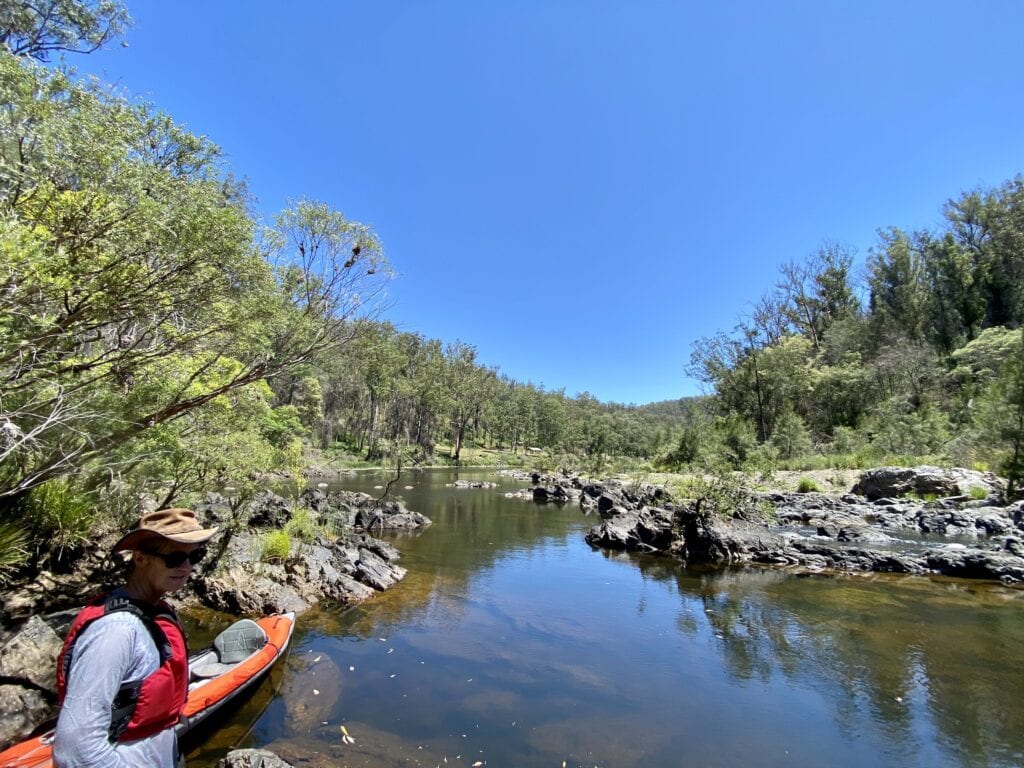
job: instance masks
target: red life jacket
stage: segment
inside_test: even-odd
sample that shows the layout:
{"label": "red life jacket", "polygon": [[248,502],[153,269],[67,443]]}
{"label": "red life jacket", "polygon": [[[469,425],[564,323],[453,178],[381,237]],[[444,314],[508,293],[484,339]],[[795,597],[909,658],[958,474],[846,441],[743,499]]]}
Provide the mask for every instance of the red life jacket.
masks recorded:
{"label": "red life jacket", "polygon": [[72,650],[82,631],[94,621],[112,612],[125,611],[138,616],[152,636],[159,654],[159,668],[140,682],[122,684],[111,706],[111,723],[109,737],[111,741],[130,741],[153,735],[176,724],[187,697],[188,673],[188,650],[184,632],[172,609],[163,600],[152,606],[120,595],[106,595],[93,600],[77,616],[73,622],[58,659],[57,680],[58,702],[63,703],[67,690],[67,682],[73,657]]}

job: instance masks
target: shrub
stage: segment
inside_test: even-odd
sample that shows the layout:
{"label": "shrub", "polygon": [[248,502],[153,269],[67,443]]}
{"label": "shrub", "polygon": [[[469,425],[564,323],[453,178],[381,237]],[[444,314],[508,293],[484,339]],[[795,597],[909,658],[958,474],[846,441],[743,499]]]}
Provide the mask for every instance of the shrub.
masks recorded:
{"label": "shrub", "polygon": [[821,487],[811,478],[803,477],[798,481],[797,492],[800,493],[821,492]]}
{"label": "shrub", "polygon": [[745,487],[745,477],[740,473],[720,470],[690,477],[675,485],[671,490],[673,497],[693,499],[694,503],[693,510],[704,519],[718,518],[725,519],[731,518],[758,519],[765,517],[768,511],[767,506]]}
{"label": "shrub", "polygon": [[286,560],[290,554],[291,550],[291,540],[287,530],[279,530],[266,532],[262,538],[262,544],[261,559],[265,562],[280,562]]}
{"label": "shrub", "polygon": [[309,509],[303,507],[295,510],[293,516],[285,525],[283,530],[290,538],[293,537],[301,541],[310,541],[315,538],[318,533],[318,529],[313,519]]}
{"label": "shrub", "polygon": [[25,503],[24,512],[25,521],[37,537],[48,542],[53,550],[59,552],[65,548],[73,547],[88,542],[94,524],[98,516],[95,498],[77,488],[66,477],[48,481],[38,486],[31,491]]}
{"label": "shrub", "polygon": [[969,490],[969,495],[971,499],[977,501],[986,499],[988,496],[988,490],[983,486],[978,485],[974,486],[971,486]]}

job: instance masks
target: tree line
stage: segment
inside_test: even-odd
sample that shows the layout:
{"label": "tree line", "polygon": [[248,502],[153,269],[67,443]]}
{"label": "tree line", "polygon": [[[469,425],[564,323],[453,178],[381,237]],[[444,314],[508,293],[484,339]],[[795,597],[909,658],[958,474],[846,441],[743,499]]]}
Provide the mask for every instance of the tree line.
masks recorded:
{"label": "tree line", "polygon": [[781,266],[777,283],[729,333],[721,332],[694,344],[689,370],[714,392],[700,420],[690,425],[665,461],[679,467],[713,456],[737,467],[749,462],[786,463],[817,455],[846,466],[929,457],[1003,472],[1018,487],[1024,470],[1024,347],[1020,330],[1024,315],[1024,181],[1019,176],[996,187],[963,193],[944,204],[939,227],[912,232],[893,227],[881,230],[859,274],[850,250],[828,243],[808,257]]}

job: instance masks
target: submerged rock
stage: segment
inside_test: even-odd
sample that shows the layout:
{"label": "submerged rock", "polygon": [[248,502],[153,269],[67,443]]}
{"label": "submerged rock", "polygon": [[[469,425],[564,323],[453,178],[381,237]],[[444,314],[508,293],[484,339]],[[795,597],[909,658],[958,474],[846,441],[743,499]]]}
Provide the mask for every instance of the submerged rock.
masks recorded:
{"label": "submerged rock", "polygon": [[269,750],[261,749],[237,749],[231,751],[217,763],[217,768],[293,768],[292,764],[285,761]]}
{"label": "submerged rock", "polygon": [[446,484],[446,487],[452,487],[466,489],[485,489],[494,488],[498,486],[497,482],[485,481],[456,480],[455,482]]}

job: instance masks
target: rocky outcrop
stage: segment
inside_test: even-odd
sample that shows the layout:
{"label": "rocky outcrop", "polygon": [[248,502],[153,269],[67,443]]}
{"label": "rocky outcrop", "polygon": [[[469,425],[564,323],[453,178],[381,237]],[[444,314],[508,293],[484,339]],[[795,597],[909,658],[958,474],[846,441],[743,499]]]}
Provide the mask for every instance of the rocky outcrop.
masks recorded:
{"label": "rocky outcrop", "polygon": [[217,768],[293,768],[292,764],[285,761],[269,750],[259,749],[237,749],[231,751],[217,763]]}
{"label": "rocky outcrop", "polygon": [[211,520],[223,524],[239,521],[251,528],[282,528],[293,518],[297,510],[304,508],[314,513],[314,522],[342,530],[417,529],[431,525],[430,519],[420,513],[408,510],[401,502],[394,500],[379,500],[365,493],[349,491],[338,491],[328,494],[322,488],[304,490],[297,503],[270,492],[260,493],[240,511],[232,510],[228,500],[218,494],[208,494],[205,503],[196,508],[197,512]]}
{"label": "rocky outcrop", "polygon": [[655,552],[669,549],[673,542],[673,529],[671,513],[662,509],[643,507],[637,510],[627,510],[617,507],[602,524],[593,528],[586,536],[586,540],[591,546],[622,550]]}
{"label": "rocky outcrop", "polygon": [[235,614],[258,614],[291,610],[302,611],[323,600],[349,604],[361,602],[392,586],[405,576],[405,570],[396,564],[399,554],[394,547],[364,534],[351,534],[334,541],[319,537],[310,542],[300,542],[285,562],[265,562],[261,559],[262,545],[259,532],[243,532],[232,537],[214,565],[193,577],[191,589],[202,603],[216,609]]}
{"label": "rocky outcrop", "polygon": [[970,496],[977,489],[984,492],[985,496],[999,497],[1006,487],[992,472],[980,472],[960,468],[946,469],[929,466],[921,466],[916,468],[884,467],[866,470],[852,489],[852,493],[874,500],[889,497],[901,497],[912,493],[922,497],[930,496],[943,497]]}
{"label": "rocky outcrop", "polygon": [[[1024,502],[1005,507],[992,503],[992,498],[972,501],[959,486],[948,486],[958,494],[927,502],[881,495],[873,500],[857,494],[781,493],[751,494],[752,506],[767,510],[761,519],[724,518],[704,513],[695,502],[674,502],[656,488],[626,488],[597,482],[584,486],[579,504],[586,511],[597,511],[604,520],[586,535],[591,546],[669,554],[687,562],[718,564],[756,563],[816,570],[860,570],[896,573],[934,573],[957,577],[999,580],[1006,584],[1024,584]],[[973,481],[982,473],[944,469],[945,476]],[[999,488],[999,481],[984,478],[991,488]],[[930,471],[906,477],[932,476]]]}

